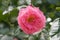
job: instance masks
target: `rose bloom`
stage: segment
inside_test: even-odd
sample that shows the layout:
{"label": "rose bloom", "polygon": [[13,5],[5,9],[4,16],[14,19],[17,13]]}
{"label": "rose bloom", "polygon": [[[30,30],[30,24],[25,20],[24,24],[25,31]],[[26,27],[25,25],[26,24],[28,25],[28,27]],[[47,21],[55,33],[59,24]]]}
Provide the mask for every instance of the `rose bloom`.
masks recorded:
{"label": "rose bloom", "polygon": [[17,19],[19,25],[21,29],[21,31],[22,29],[24,33],[25,32],[27,34],[32,34],[36,32],[40,31],[45,27],[46,19],[42,11],[40,10],[39,9],[39,8],[31,6],[28,6],[25,8],[20,9]]}

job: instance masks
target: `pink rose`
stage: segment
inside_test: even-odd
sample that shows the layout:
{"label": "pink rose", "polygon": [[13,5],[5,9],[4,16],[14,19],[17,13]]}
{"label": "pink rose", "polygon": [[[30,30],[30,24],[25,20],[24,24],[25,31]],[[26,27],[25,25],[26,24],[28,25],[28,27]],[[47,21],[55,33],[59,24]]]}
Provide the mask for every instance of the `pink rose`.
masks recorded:
{"label": "pink rose", "polygon": [[46,19],[42,11],[40,10],[38,10],[40,9],[35,7],[29,6],[25,7],[27,8],[23,8],[20,10],[17,18],[19,26],[20,26],[21,30],[23,30],[23,32],[25,32],[27,34],[32,34],[36,32],[40,31],[45,27]]}

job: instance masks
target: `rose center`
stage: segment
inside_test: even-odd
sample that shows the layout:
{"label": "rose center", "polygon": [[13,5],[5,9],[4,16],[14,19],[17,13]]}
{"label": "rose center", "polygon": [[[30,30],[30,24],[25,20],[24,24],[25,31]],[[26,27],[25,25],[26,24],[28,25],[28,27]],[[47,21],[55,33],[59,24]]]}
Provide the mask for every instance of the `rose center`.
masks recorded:
{"label": "rose center", "polygon": [[28,19],[28,22],[33,22],[35,18],[34,16],[30,16]]}

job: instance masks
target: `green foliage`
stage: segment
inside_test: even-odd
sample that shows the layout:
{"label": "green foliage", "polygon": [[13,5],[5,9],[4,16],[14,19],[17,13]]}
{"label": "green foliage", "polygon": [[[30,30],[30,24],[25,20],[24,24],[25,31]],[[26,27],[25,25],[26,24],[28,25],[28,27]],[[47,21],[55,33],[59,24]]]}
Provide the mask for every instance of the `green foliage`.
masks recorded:
{"label": "green foliage", "polygon": [[[1,36],[2,37],[1,40],[4,39],[3,37],[5,37],[6,34],[8,36],[10,35],[13,38],[14,36],[16,36],[22,40],[50,40],[50,37],[52,39],[55,35],[60,35],[60,0],[0,0],[0,34],[2,34],[3,35],[3,37]],[[46,22],[46,26],[45,29],[43,31],[36,35],[28,35],[22,32],[23,31],[18,29],[18,24],[17,24],[17,16],[18,16],[19,9],[17,9],[17,7],[21,7],[22,5],[26,5],[26,6],[31,4],[33,5],[40,8],[41,11],[42,10],[44,12],[44,14],[46,16],[46,20],[47,18],[51,18],[52,20],[50,22]],[[57,30],[56,29],[54,29],[55,31],[52,32],[52,33],[55,33],[51,35],[49,34],[51,31],[52,28],[51,27],[55,28],[56,26],[54,26],[54,25],[57,25],[57,24],[55,24],[58,20],[56,22],[55,19],[59,18],[58,26],[57,26],[58,28]],[[12,6],[13,8],[11,11],[8,11],[9,9],[8,10],[9,6]],[[4,11],[7,11],[7,13],[3,14]],[[50,24],[53,23],[53,25]],[[57,36],[60,37],[60,36]],[[52,37],[52,38],[51,37]],[[58,39],[57,40],[58,40]]]}

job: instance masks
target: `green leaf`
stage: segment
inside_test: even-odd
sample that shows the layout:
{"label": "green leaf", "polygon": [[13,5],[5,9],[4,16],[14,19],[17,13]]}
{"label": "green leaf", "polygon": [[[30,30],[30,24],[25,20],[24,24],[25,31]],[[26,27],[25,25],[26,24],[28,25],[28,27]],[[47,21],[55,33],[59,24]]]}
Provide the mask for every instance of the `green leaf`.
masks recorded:
{"label": "green leaf", "polygon": [[32,36],[31,36],[27,39],[30,40],[34,40],[36,39]]}
{"label": "green leaf", "polygon": [[60,12],[58,10],[55,14],[56,18],[60,18]]}
{"label": "green leaf", "polygon": [[50,36],[50,40],[60,40],[60,33],[56,34],[55,36],[51,37]]}
{"label": "green leaf", "polygon": [[10,16],[13,17],[17,17],[18,13],[18,10],[16,8],[14,9],[10,12]]}
{"label": "green leaf", "polygon": [[0,8],[2,5],[2,0],[0,0]]}
{"label": "green leaf", "polygon": [[26,0],[19,0],[18,3],[18,5],[22,5],[25,4]]}
{"label": "green leaf", "polygon": [[8,34],[9,30],[9,28],[8,24],[4,23],[0,23],[0,34]]}
{"label": "green leaf", "polygon": [[13,37],[5,35],[0,39],[3,40],[13,40]]}
{"label": "green leaf", "polygon": [[1,9],[0,12],[0,22],[1,20],[3,11]]}
{"label": "green leaf", "polygon": [[1,14],[3,13],[3,10],[0,10],[0,21],[7,21],[9,16],[9,14],[4,14],[6,15]]}
{"label": "green leaf", "polygon": [[60,0],[47,0],[49,3],[54,4],[59,6],[60,4]]}
{"label": "green leaf", "polygon": [[55,12],[50,12],[48,16],[51,18],[55,18]]}
{"label": "green leaf", "polygon": [[31,0],[32,4],[35,5],[43,3],[42,2],[42,0]]}
{"label": "green leaf", "polygon": [[11,5],[16,7],[17,5],[18,0],[11,0]]}
{"label": "green leaf", "polygon": [[59,11],[60,11],[60,7],[56,7],[56,10]]}
{"label": "green leaf", "polygon": [[50,35],[49,37],[49,32],[45,29],[41,32],[40,39],[41,40],[49,40],[50,38],[49,39]]}
{"label": "green leaf", "polygon": [[10,0],[2,0],[1,4],[2,4],[0,9],[2,10],[6,10],[8,7],[10,3]]}
{"label": "green leaf", "polygon": [[31,5],[31,0],[26,0],[27,4],[30,5]]}
{"label": "green leaf", "polygon": [[60,29],[59,24],[59,18],[58,18],[54,20],[51,25],[50,33],[49,33],[51,36],[52,37],[60,32],[59,29]]}

